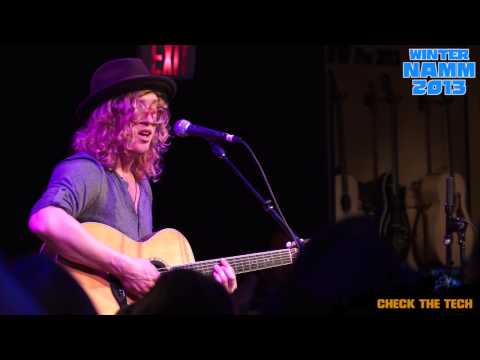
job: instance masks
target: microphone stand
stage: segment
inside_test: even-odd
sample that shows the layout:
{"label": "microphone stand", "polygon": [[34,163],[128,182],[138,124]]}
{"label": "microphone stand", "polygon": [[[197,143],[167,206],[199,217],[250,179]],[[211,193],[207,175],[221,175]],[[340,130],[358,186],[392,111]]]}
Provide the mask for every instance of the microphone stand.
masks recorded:
{"label": "microphone stand", "polygon": [[[452,126],[450,114],[450,105],[451,99],[447,100],[447,97],[443,97],[442,105],[445,105],[447,131],[448,137],[447,141],[449,153],[449,173],[446,179],[446,193],[445,214],[446,226],[444,238],[444,244],[446,248],[446,286],[449,287],[456,282],[459,287],[462,280],[463,282],[464,268],[465,235],[466,223],[464,216],[459,216],[455,213],[456,203],[455,176],[453,168],[453,152],[451,148],[452,144]],[[459,238],[460,256],[460,281],[454,279],[453,274],[453,267],[454,263],[452,259],[452,250],[453,234],[457,233]]]}
{"label": "microphone stand", "polygon": [[467,223],[464,217],[460,216],[455,216],[453,213],[455,205],[454,198],[455,200],[455,184],[453,176],[447,176],[447,203],[445,207],[446,211],[447,222],[445,240],[445,244],[447,247],[447,266],[451,267],[453,264],[451,251],[452,235],[455,231],[458,234],[459,238],[458,242],[460,251],[460,270],[463,274],[463,270],[465,263],[465,235]]}
{"label": "microphone stand", "polygon": [[[442,271],[433,273],[442,277],[437,282],[436,288],[451,287],[456,287],[460,286],[464,276],[465,252],[465,238],[466,222],[464,218],[453,214],[455,207],[455,183],[454,176],[450,174],[446,179],[446,193],[445,214],[446,226],[444,238],[444,244],[446,248],[446,274],[442,274]],[[452,259],[452,250],[453,234],[457,233],[459,238],[460,256],[460,281],[455,280],[453,267],[454,263]]]}
{"label": "microphone stand", "polygon": [[272,201],[264,199],[255,189],[247,179],[243,175],[231,160],[227,157],[226,152],[217,142],[210,141],[211,148],[214,155],[218,158],[226,162],[234,172],[242,181],[246,186],[263,206],[264,210],[279,224],[284,231],[286,231],[295,243],[300,251],[303,249],[303,244],[304,240],[299,238],[293,231],[284,221],[272,205]]}
{"label": "microphone stand", "polygon": [[455,231],[453,212],[455,207],[454,197],[455,191],[455,185],[453,176],[449,175],[446,179],[446,192],[445,215],[446,227],[445,231],[444,240],[444,244],[446,248],[446,265],[449,272],[451,271],[453,265],[452,254],[452,242],[453,234]]}

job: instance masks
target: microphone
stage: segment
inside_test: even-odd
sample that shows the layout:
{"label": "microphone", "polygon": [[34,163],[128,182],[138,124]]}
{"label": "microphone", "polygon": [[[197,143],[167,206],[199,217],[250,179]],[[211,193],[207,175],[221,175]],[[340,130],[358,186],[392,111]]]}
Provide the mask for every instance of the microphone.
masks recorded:
{"label": "microphone", "polygon": [[187,120],[182,119],[175,122],[174,128],[174,132],[177,136],[182,137],[194,136],[203,138],[209,140],[219,140],[226,141],[232,143],[237,143],[243,140],[239,137],[234,135],[193,124]]}

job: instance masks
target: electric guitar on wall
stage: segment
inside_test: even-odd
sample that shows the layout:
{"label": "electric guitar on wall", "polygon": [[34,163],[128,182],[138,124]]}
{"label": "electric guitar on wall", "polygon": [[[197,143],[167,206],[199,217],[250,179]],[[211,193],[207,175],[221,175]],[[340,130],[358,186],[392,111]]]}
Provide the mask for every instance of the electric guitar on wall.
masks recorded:
{"label": "electric guitar on wall", "polygon": [[[188,269],[200,272],[207,275],[211,275],[214,267],[220,259],[195,262],[194,256],[188,240],[178,231],[173,229],[164,229],[154,234],[144,242],[136,242],[112,227],[98,223],[83,223],[82,226],[98,240],[105,245],[125,255],[151,260],[160,272],[170,271],[176,269]],[[120,308],[118,296],[122,296],[121,285],[105,273],[97,272],[57,256],[57,262],[68,271],[84,290],[92,302],[98,314],[103,315],[116,314]],[[289,248],[225,258],[237,274],[250,272],[292,264],[298,255],[298,248]],[[132,298],[125,294],[127,304],[133,303]]]}
{"label": "electric guitar on wall", "polygon": [[398,117],[397,105],[399,98],[393,92],[390,77],[386,74],[382,74],[381,80],[387,104],[389,105],[391,118],[391,134],[393,147],[392,152],[392,168],[391,173],[384,175],[382,180],[383,204],[383,210],[380,222],[380,237],[386,241],[390,242],[404,260],[408,254],[410,243],[410,226],[406,212],[405,199],[405,188],[400,186],[399,181],[399,172]]}

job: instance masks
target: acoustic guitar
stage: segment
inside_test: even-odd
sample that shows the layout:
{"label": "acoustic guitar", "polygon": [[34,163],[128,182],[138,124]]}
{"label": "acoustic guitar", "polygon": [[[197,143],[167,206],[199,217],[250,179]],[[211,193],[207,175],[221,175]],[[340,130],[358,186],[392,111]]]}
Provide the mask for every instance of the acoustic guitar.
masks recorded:
{"label": "acoustic guitar", "polygon": [[[446,181],[448,177],[453,178],[454,184],[454,204],[453,215],[463,217],[467,222],[471,222],[467,209],[466,202],[466,190],[465,181],[462,175],[455,172],[453,147],[452,140],[452,123],[450,107],[452,100],[450,97],[443,97],[440,103],[444,108],[445,112],[445,123],[447,130],[448,166],[448,172],[442,173],[433,173],[431,164],[430,135],[429,131],[430,127],[430,111],[428,100],[424,99],[421,104],[423,110],[425,115],[427,142],[427,174],[421,183],[420,195],[423,209],[424,228],[425,230],[423,246],[419,246],[424,251],[420,254],[421,262],[426,266],[433,266],[446,265],[446,248],[444,244],[444,238],[446,227],[445,205],[447,201]],[[471,226],[467,224],[465,235],[465,257],[468,259],[472,252],[474,247],[475,236]],[[460,253],[458,243],[458,234],[454,232],[452,246],[452,266],[456,267],[460,267]]]}
{"label": "acoustic guitar", "polygon": [[[171,271],[175,269],[188,269],[200,272],[206,275],[211,275],[214,267],[221,259],[217,259],[195,262],[194,256],[188,240],[178,230],[167,228],[155,233],[144,242],[137,242],[115,229],[107,225],[90,222],[81,225],[99,241],[105,245],[125,255],[151,260],[160,272]],[[84,290],[92,302],[98,314],[105,315],[116,314],[121,307],[116,297],[118,291],[122,292],[121,285],[105,273],[95,271],[57,256],[57,262],[68,271]],[[292,264],[298,255],[298,248],[288,248],[225,258],[235,271],[237,275],[239,274]],[[134,302],[126,293],[126,301],[128,305]]]}
{"label": "acoustic guitar", "polygon": [[337,126],[337,131],[339,162],[338,174],[335,177],[335,220],[338,222],[349,217],[362,215],[360,200],[359,187],[357,180],[352,175],[348,174],[346,159],[346,151],[345,140],[343,110],[342,108],[345,95],[339,91],[333,72],[329,71],[329,77],[333,119]]}

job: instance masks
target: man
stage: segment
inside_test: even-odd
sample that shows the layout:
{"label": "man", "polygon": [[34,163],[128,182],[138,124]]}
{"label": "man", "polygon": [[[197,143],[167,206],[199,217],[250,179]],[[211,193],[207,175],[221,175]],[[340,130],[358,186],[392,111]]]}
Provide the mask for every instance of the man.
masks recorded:
{"label": "man", "polygon": [[[149,260],[126,256],[98,242],[80,223],[87,222],[99,222],[115,228],[137,242],[152,232],[152,193],[149,180],[157,180],[162,170],[162,154],[167,150],[169,143],[169,114],[168,107],[176,92],[176,83],[167,77],[152,76],[139,58],[125,58],[107,62],[97,69],[91,80],[90,95],[80,104],[77,113],[80,118],[87,121],[86,125],[76,133],[73,142],[74,155],[66,159],[56,166],[46,191],[32,209],[29,224],[30,230],[43,240],[47,249],[69,260],[99,271],[109,273],[119,280],[128,294],[135,299],[143,297],[154,285],[160,274]],[[214,268],[213,277],[231,293],[237,288],[234,270],[223,260]]]}

